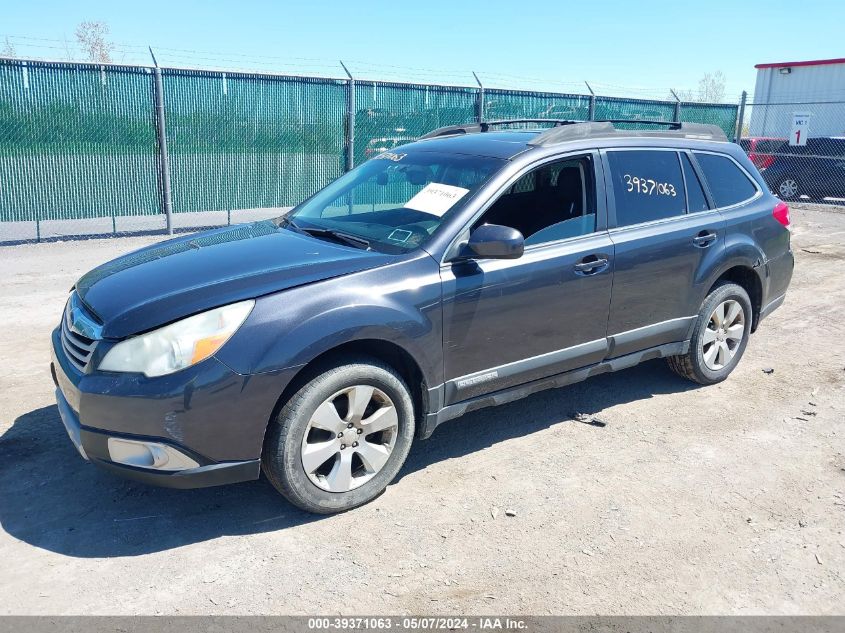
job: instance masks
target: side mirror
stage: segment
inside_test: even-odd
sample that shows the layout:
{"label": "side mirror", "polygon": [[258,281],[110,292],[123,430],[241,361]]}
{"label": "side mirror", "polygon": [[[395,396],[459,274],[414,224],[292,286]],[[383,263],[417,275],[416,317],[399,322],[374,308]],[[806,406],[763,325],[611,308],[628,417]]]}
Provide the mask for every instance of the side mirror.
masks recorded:
{"label": "side mirror", "polygon": [[471,234],[467,244],[465,253],[472,257],[484,259],[516,259],[522,256],[524,251],[524,238],[520,231],[513,228],[499,225],[485,224],[475,229]]}

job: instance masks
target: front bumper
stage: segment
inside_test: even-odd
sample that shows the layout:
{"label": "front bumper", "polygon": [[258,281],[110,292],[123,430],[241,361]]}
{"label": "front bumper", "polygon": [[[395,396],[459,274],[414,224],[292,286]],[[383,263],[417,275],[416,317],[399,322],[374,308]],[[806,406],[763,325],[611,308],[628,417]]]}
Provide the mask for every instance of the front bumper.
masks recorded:
{"label": "front bumper", "polygon": [[[284,387],[284,377],[278,373],[246,376],[235,373],[214,357],[185,370],[166,376],[150,378],[141,375],[94,372],[83,374],[70,364],[61,348],[59,329],[53,332],[51,370],[56,387],[56,398],[61,419],[72,442],[83,457],[95,464],[129,478],[156,485],[179,488],[204,487],[258,479],[260,471],[260,456],[264,433],[277,399]],[[173,470],[127,464],[114,460],[109,438],[166,447],[186,456],[195,467]]]}
{"label": "front bumper", "polygon": [[199,488],[253,480],[258,478],[260,470],[260,461],[256,460],[211,464],[178,471],[160,471],[149,468],[135,467],[113,462],[108,449],[108,438],[120,436],[82,427],[77,417],[60,389],[56,388],[57,404],[62,421],[71,440],[83,458],[121,476],[153,485],[175,488]]}

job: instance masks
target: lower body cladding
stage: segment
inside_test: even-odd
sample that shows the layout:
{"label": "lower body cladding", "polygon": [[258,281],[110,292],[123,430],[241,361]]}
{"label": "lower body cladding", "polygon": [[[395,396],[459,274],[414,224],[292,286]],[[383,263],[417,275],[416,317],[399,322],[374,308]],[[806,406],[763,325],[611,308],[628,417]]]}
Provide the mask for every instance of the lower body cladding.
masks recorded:
{"label": "lower body cladding", "polygon": [[549,389],[567,386],[604,373],[612,372],[633,367],[644,361],[676,355],[686,354],[691,342],[687,340],[658,346],[622,356],[617,357],[574,370],[558,373],[491,393],[475,397],[443,407],[434,413],[430,413],[426,416],[421,433],[423,437],[429,437],[440,424],[476,410],[488,407],[501,405],[521,399],[535,393]]}
{"label": "lower body cladding", "polygon": [[65,359],[57,330],[53,335],[53,357],[52,370],[60,416],[71,440],[86,460],[129,478],[165,487],[194,488],[258,479],[260,471],[260,454],[265,430],[279,395],[296,368],[280,372],[245,376],[234,372],[214,358],[174,374],[153,378],[135,374],[81,374]]}

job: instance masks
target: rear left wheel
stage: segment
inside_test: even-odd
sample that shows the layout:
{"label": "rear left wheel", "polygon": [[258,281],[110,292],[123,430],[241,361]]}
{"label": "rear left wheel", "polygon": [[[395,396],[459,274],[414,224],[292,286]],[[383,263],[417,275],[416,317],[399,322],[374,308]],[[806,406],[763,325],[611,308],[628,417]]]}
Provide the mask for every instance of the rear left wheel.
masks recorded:
{"label": "rear left wheel", "polygon": [[321,371],[298,390],[283,407],[268,431],[262,457],[262,467],[269,480],[288,500],[302,509],[323,514],[345,511],[368,502],[381,494],[396,475],[407,457],[414,435],[414,412],[409,390],[400,376],[391,368],[374,359],[355,358]]}
{"label": "rear left wheel", "polygon": [[700,384],[708,385],[722,381],[731,373],[738,363],[747,345],[750,334],[752,314],[751,302],[745,290],[739,285],[732,283],[724,283],[717,286],[704,300],[691,338],[689,351],[684,355],[672,356],[667,358],[669,366],[675,373]]}

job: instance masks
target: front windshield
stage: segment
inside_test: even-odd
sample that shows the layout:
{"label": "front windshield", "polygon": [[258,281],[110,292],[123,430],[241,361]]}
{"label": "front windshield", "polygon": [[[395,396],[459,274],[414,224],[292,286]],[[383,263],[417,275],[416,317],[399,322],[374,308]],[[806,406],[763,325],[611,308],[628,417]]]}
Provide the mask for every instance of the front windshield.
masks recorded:
{"label": "front windshield", "polygon": [[486,157],[419,151],[405,151],[401,148],[378,155],[335,181],[279,221],[293,220],[295,227],[319,236],[334,232],[357,238],[374,250],[391,253],[400,253],[412,250],[424,244],[450,213],[454,212],[494,173],[504,164],[503,160]]}

